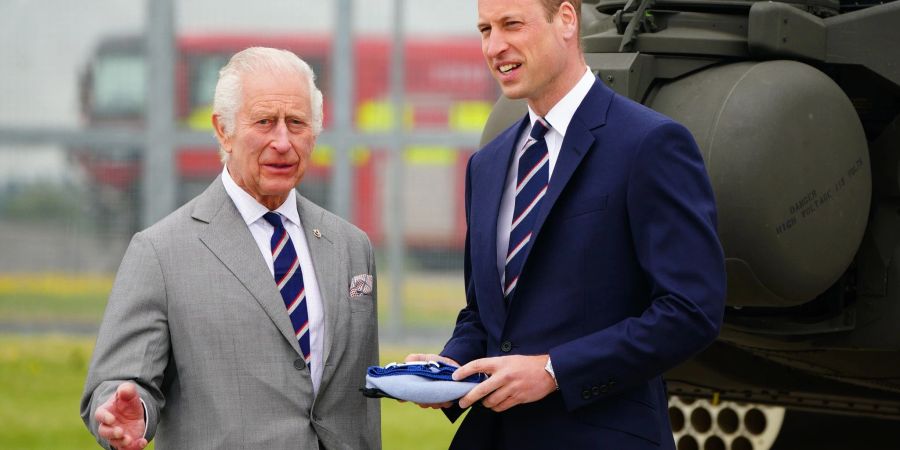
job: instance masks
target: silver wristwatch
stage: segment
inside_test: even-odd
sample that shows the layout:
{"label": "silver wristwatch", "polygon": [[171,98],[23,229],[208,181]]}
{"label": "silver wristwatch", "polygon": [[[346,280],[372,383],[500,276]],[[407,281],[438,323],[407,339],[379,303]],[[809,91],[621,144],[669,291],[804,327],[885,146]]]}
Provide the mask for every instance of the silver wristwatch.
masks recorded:
{"label": "silver wristwatch", "polygon": [[550,375],[553,380],[557,390],[559,390],[559,387],[555,374],[551,361],[550,357],[548,355],[548,359],[546,364],[544,368],[546,372]]}

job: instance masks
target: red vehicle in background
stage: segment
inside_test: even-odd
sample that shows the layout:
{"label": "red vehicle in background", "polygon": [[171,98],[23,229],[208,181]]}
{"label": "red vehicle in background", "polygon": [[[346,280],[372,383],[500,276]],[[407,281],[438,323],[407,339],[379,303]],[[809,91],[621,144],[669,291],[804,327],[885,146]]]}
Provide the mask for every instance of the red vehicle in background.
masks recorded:
{"label": "red vehicle in background", "polygon": [[[408,40],[405,49],[405,93],[404,129],[442,131],[480,132],[499,91],[484,64],[478,39],[445,38]],[[317,75],[317,83],[325,97],[325,128],[330,127],[331,39],[315,35],[266,36],[205,34],[178,36],[175,81],[176,115],[181,127],[212,132],[210,117],[214,89],[219,70],[235,52],[250,46],[267,46],[292,50],[308,62]],[[427,252],[461,249],[464,240],[463,189],[465,162],[474,149],[457,149],[450,147],[421,146],[405,148],[404,225],[407,246]],[[141,129],[146,95],[142,41],[138,35],[102,40],[81,78],[81,101],[83,117],[89,126],[119,125]],[[388,38],[357,36],[354,43],[354,125],[359,132],[388,132],[393,128],[390,99],[390,66],[391,44]],[[72,149],[97,191],[98,207],[120,217],[117,228],[131,233],[137,229],[137,208],[132,193],[137,192],[141,149]],[[383,222],[387,153],[364,147],[352,149],[354,190],[351,201],[351,218],[377,245],[384,239]],[[216,147],[176,149],[179,201],[184,202],[200,192],[222,170]],[[329,195],[333,149],[321,145],[313,152],[312,163],[299,189],[306,196],[327,207]]]}

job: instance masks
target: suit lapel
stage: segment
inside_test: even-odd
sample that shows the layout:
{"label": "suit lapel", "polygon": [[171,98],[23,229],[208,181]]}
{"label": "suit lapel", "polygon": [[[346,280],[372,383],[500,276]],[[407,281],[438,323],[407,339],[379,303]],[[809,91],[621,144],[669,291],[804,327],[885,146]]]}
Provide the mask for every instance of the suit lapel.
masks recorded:
{"label": "suit lapel", "polygon": [[596,138],[593,130],[606,124],[606,114],[613,96],[611,91],[595,78],[593,85],[575,112],[566,132],[554,170],[552,174],[547,192],[542,202],[535,221],[532,242],[525,249],[525,260],[522,270],[528,263],[528,258],[532,249],[539,238],[543,226],[553,207],[586,154],[594,147]]}
{"label": "suit lapel", "polygon": [[511,127],[507,132],[483,150],[486,156],[484,164],[472,173],[473,179],[471,205],[472,229],[487,230],[478,243],[474,243],[483,257],[479,259],[481,266],[472,269],[487,275],[490,297],[486,303],[479,302],[479,307],[489,306],[496,317],[504,317],[506,312],[497,260],[497,235],[500,203],[506,185],[509,166],[515,153],[515,147],[522,129],[528,122],[527,114],[515,127]]}
{"label": "suit lapel", "polygon": [[[297,194],[297,208],[307,243],[322,301],[325,324],[325,334],[323,338],[323,367],[328,368],[327,361],[334,344],[336,337],[341,335],[337,330],[346,328],[345,320],[347,315],[342,313],[336,309],[340,306],[342,278],[338,269],[338,261],[335,245],[331,239],[335,238],[330,234],[334,230],[325,223],[324,210],[315,206],[310,202],[301,196]],[[327,379],[327,374],[323,372],[323,380]]]}
{"label": "suit lapel", "polygon": [[245,287],[259,304],[285,338],[300,356],[300,351],[298,342],[294,335],[289,317],[286,313],[283,301],[256,243],[234,204],[227,195],[221,180],[218,177],[200,198],[192,214],[195,219],[209,223],[208,228],[200,235],[200,239],[205,245]]}

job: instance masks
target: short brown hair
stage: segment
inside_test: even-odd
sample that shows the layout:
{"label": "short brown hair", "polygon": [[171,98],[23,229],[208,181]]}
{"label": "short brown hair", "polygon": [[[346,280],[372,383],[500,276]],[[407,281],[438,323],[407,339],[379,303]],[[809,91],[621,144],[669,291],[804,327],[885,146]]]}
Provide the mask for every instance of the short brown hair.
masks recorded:
{"label": "short brown hair", "polygon": [[558,12],[561,5],[566,2],[570,3],[574,7],[576,14],[579,28],[580,30],[581,10],[581,0],[540,0],[541,3],[545,11],[546,18],[548,22],[552,20],[555,14]]}

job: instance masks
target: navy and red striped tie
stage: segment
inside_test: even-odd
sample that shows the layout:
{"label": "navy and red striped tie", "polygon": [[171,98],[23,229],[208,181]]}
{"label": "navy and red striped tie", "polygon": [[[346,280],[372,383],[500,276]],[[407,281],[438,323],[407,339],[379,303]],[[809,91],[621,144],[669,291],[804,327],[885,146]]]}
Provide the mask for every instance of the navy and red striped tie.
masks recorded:
{"label": "navy and red striped tie", "polygon": [[303,278],[297,253],[279,214],[272,212],[268,212],[262,217],[273,226],[274,230],[271,240],[275,282],[280,292],[291,321],[295,335],[298,340],[301,351],[308,366],[310,365],[310,345],[309,322]]}
{"label": "navy and red striped tie", "polygon": [[511,226],[509,244],[505,267],[504,280],[504,297],[508,302],[517,285],[524,263],[525,251],[532,240],[535,219],[540,210],[541,201],[547,191],[549,183],[549,154],[544,136],[549,128],[543,118],[538,118],[533,126],[529,137],[526,141],[523,153],[519,158],[514,211]]}

